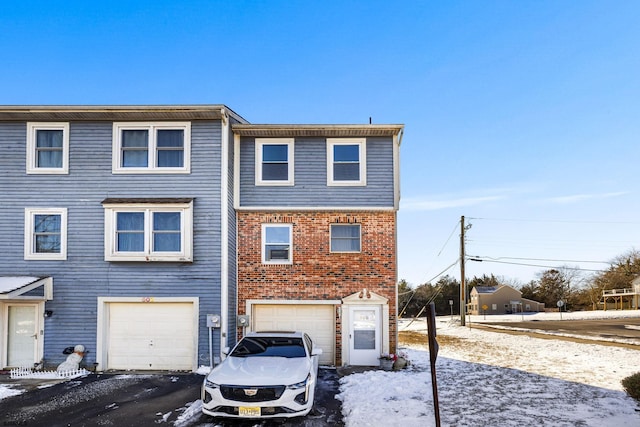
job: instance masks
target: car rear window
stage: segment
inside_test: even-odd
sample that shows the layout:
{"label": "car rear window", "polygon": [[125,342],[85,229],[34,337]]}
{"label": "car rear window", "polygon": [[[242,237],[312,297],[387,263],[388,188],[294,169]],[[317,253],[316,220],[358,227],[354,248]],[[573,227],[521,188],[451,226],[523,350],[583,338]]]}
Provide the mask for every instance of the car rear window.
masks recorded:
{"label": "car rear window", "polygon": [[264,357],[268,356],[275,357],[284,357],[288,358],[305,357],[306,355],[303,343],[301,338],[273,337],[244,337],[229,355],[233,357]]}

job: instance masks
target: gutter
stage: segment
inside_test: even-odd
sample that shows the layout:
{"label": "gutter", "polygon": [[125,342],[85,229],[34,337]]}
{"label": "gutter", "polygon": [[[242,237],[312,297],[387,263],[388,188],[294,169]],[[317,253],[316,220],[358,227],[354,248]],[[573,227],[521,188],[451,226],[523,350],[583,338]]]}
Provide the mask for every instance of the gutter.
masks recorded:
{"label": "gutter", "polygon": [[[229,322],[229,259],[229,207],[228,198],[229,186],[228,171],[229,137],[230,123],[229,116],[224,108],[221,111],[221,182],[221,234],[220,238],[221,250],[220,301],[221,320],[220,337],[220,357],[222,357],[222,349],[227,347]],[[212,367],[215,361],[210,361]]]}

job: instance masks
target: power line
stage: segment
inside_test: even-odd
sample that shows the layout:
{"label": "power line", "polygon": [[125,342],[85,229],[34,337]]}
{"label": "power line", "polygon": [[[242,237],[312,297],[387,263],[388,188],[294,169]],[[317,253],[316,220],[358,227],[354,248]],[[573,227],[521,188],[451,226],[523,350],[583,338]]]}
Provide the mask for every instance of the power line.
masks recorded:
{"label": "power line", "polygon": [[480,258],[484,260],[494,260],[496,261],[505,259],[516,260],[540,261],[555,262],[565,262],[586,263],[607,264],[611,264],[611,262],[607,261],[579,260],[572,260],[556,259],[534,258],[510,257],[497,257],[481,256],[477,256],[473,257],[469,256],[468,258]]}
{"label": "power line", "polygon": [[640,225],[640,222],[636,221],[622,221],[580,220],[568,220],[550,219],[546,220],[542,219],[528,219],[506,218],[493,218],[473,217],[469,217],[466,219],[473,220],[500,221],[509,222],[529,222],[548,223],[581,224],[609,224],[632,225]]}
{"label": "power line", "polygon": [[457,222],[449,236],[443,246],[438,253],[437,256],[440,256],[442,252],[448,244],[452,236],[453,236],[457,229],[459,222]]}
{"label": "power line", "polygon": [[[426,270],[428,273],[432,269],[434,265],[437,258],[439,258],[442,253],[449,243],[452,237],[457,229],[459,222],[459,220],[453,228],[452,231],[436,256],[433,260],[431,264]],[[433,279],[423,282],[424,283],[428,283],[438,277],[449,269],[453,267],[455,264],[455,262],[453,265],[446,268],[443,272],[439,273]]]}
{"label": "power line", "polygon": [[577,267],[563,266],[555,266],[555,267],[547,265],[539,264],[523,263],[500,261],[490,259],[486,259],[479,258],[480,261],[483,261],[495,263],[513,265],[517,265],[534,267],[547,268],[554,268],[561,269],[559,268],[578,271],[601,272],[605,270],[599,269],[586,269]]}
{"label": "power line", "polygon": [[[458,264],[459,260],[456,260],[456,261],[447,267],[435,276],[430,280],[425,282],[426,283],[424,284],[429,283],[439,277],[447,271],[452,268]],[[415,289],[412,290],[413,293],[406,303],[402,310],[400,311],[398,316],[401,317],[404,312],[415,295],[417,288]],[[439,287],[440,288],[442,287],[442,283]],[[405,294],[407,293],[403,293],[403,295]]]}

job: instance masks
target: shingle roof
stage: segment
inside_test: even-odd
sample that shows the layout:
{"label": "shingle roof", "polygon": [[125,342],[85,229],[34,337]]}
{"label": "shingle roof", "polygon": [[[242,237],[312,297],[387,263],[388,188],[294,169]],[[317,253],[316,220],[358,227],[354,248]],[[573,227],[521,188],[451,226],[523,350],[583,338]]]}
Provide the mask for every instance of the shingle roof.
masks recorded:
{"label": "shingle roof", "polygon": [[224,105],[132,105],[128,106],[116,105],[83,105],[71,106],[67,105],[19,106],[0,105],[0,121],[114,121],[185,120],[218,120],[227,114],[242,123],[248,123],[245,119]]}
{"label": "shingle roof", "polygon": [[478,293],[493,293],[498,290],[498,287],[494,286],[476,286],[475,288]]}

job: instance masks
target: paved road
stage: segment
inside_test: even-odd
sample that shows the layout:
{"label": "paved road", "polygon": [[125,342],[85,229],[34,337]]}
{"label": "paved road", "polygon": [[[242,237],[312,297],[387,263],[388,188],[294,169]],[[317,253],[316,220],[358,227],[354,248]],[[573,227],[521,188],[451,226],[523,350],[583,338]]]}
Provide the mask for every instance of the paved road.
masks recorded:
{"label": "paved road", "polygon": [[[0,426],[45,426],[49,427],[66,426],[132,426],[141,427],[161,424],[172,425],[191,403],[199,401],[203,376],[196,374],[157,374],[153,375],[139,374],[126,375],[108,374],[92,374],[85,377],[66,381],[42,388],[31,385],[28,392],[0,400]],[[334,398],[338,391],[338,374],[335,369],[320,369],[314,409],[309,416],[280,423],[282,427],[303,426],[342,426],[341,403]],[[273,422],[223,421],[215,420],[197,411],[189,423],[182,426],[271,426]],[[13,380],[2,379],[8,384]]]}
{"label": "paved road", "polygon": [[640,344],[640,318],[627,318],[623,319],[585,320],[569,320],[509,322],[499,323],[493,322],[484,324],[489,325],[496,325],[528,329],[541,330],[550,332],[579,335],[592,339],[624,339],[630,342]]}

